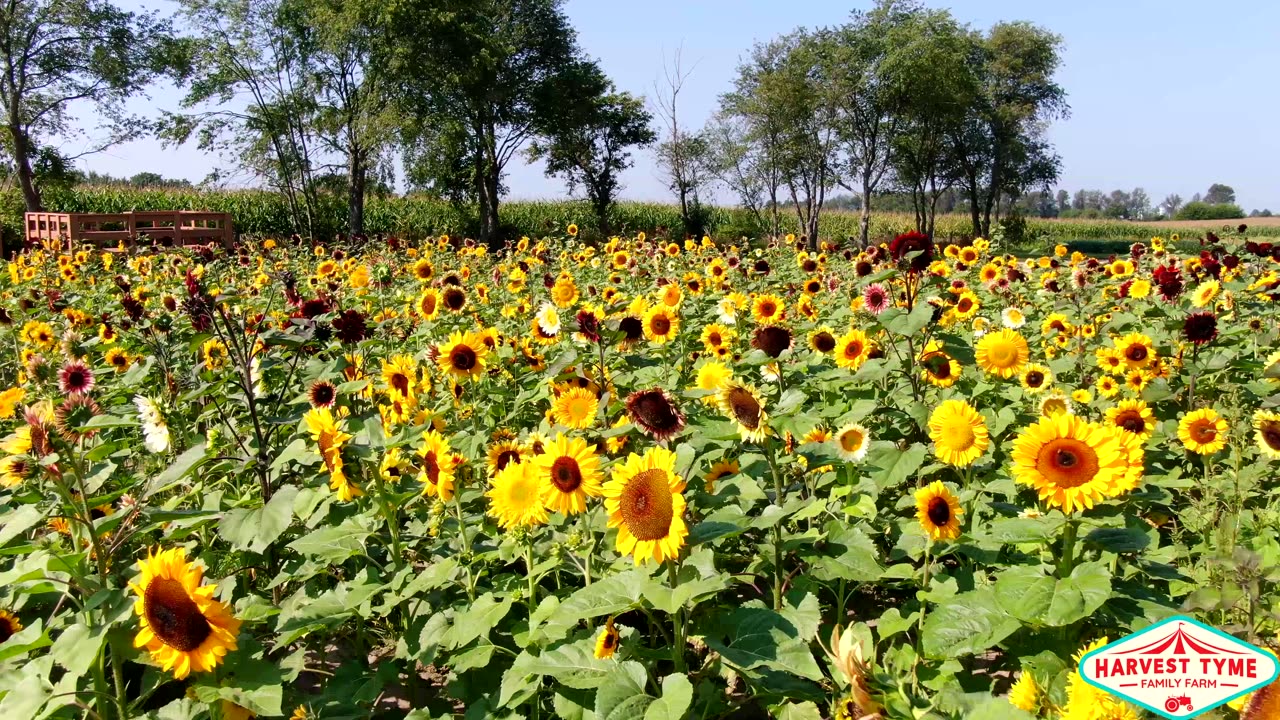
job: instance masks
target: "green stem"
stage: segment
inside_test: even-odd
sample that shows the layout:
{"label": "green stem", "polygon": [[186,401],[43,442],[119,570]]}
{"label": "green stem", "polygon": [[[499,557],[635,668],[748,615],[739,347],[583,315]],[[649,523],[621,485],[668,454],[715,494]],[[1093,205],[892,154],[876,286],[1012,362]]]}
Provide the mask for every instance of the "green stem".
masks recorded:
{"label": "green stem", "polygon": [[[774,572],[773,603],[775,611],[781,611],[783,604],[783,588],[784,580],[781,520],[772,529],[774,552]],[[775,502],[781,510],[783,504],[783,486],[774,455],[775,448],[771,443],[764,453],[771,471],[775,495]]]}
{"label": "green stem", "polygon": [[[677,608],[673,618],[673,633],[672,656],[676,672],[685,673],[685,663],[684,652],[686,643],[685,636],[685,627],[684,608],[683,604]],[[668,577],[670,586],[674,592],[678,584],[678,572],[676,562],[674,561],[668,564]]]}
{"label": "green stem", "polygon": [[525,555],[525,559],[527,571],[528,589],[528,608],[531,618],[537,606],[537,584],[533,569],[533,543],[531,537],[526,540]]}
{"label": "green stem", "polygon": [[[931,576],[931,560],[932,540],[928,540],[924,552],[924,556],[922,584],[922,592],[927,595],[929,591]],[[921,603],[919,625],[921,631],[920,635],[922,638],[923,633],[923,629],[927,614],[927,599],[922,598]]]}
{"label": "green stem", "polygon": [[1063,551],[1059,566],[1059,577],[1064,579],[1070,575],[1074,567],[1075,558],[1074,555],[1077,537],[1078,523],[1078,519],[1074,518],[1068,518],[1063,543]]}
{"label": "green stem", "polygon": [[129,714],[126,685],[123,667],[124,654],[120,652],[118,640],[112,640],[110,644],[111,653],[112,671],[115,689],[115,696],[119,720],[128,720]]}
{"label": "green stem", "polygon": [[471,563],[472,545],[467,533],[467,528],[463,516],[461,504],[461,488],[455,488],[454,499],[454,507],[459,529],[462,545],[462,560],[466,569],[467,577],[467,589],[468,597],[471,602],[475,602],[475,583]]}

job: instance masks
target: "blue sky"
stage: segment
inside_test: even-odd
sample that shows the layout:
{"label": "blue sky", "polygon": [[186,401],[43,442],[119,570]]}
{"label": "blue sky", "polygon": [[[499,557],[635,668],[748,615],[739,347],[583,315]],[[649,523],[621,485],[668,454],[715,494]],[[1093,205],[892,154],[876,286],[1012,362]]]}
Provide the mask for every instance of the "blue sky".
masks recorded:
{"label": "blue sky", "polygon": [[[984,28],[999,20],[1029,19],[1064,37],[1064,64],[1058,80],[1068,90],[1071,117],[1052,126],[1051,137],[1065,163],[1059,187],[1113,189],[1143,186],[1155,202],[1174,191],[1187,198],[1216,181],[1232,185],[1245,209],[1269,207],[1280,212],[1280,139],[1276,131],[1280,105],[1276,73],[1280,64],[1280,2],[1224,0],[1209,3],[1180,0],[958,0],[926,3],[933,7],[949,7],[961,21]],[[800,26],[810,27],[842,23],[851,9],[870,7],[870,2],[751,0],[568,0],[566,8],[586,52],[597,59],[621,89],[651,97],[664,57],[683,45],[685,64],[696,64],[682,96],[681,123],[699,127],[715,108],[719,94],[729,88],[736,66],[752,44]],[[220,163],[191,147],[163,149],[157,141],[138,141],[83,161],[83,167],[123,176],[146,170],[198,181]],[[649,153],[643,151],[624,179],[624,198],[665,201],[668,194]],[[539,167],[519,166],[508,174],[512,198],[564,198],[564,184],[544,177]],[[182,94],[170,87],[152,90],[153,103],[175,109]],[[124,6],[172,10],[171,2],[121,0]]]}

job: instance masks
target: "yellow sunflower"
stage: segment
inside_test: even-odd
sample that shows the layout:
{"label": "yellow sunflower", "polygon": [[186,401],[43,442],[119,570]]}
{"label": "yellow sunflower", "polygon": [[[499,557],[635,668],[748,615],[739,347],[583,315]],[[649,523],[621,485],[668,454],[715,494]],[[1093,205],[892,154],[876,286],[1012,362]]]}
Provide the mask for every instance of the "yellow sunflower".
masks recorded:
{"label": "yellow sunflower", "polygon": [[870,357],[871,345],[865,333],[858,329],[851,329],[839,338],[836,345],[835,354],[835,359],[837,366],[855,371]]}
{"label": "yellow sunflower", "polygon": [[777,322],[781,317],[785,308],[785,304],[777,295],[765,294],[754,298],[751,307],[753,318],[757,324],[772,324]]}
{"label": "yellow sunflower", "polygon": [[617,528],[616,547],[620,554],[633,556],[636,565],[652,559],[660,563],[667,559],[677,558],[688,534],[688,529],[683,518],[686,503],[682,494],[686,483],[675,472],[676,453],[656,446],[643,455],[630,454],[624,463],[614,467],[610,480],[603,487],[606,508],[609,512],[608,527]]}
{"label": "yellow sunflower", "polygon": [[1009,378],[1019,373],[1029,360],[1029,348],[1025,339],[1015,331],[1003,327],[1003,329],[984,335],[976,345],[975,358],[978,365],[986,372],[1002,378]]}
{"label": "yellow sunflower", "polygon": [[919,363],[921,367],[921,377],[932,385],[942,388],[952,387],[959,378],[962,372],[962,367],[957,360],[944,351],[942,344],[935,340],[931,340],[926,345],[919,357]]}
{"label": "yellow sunflower", "polygon": [[1228,424],[1212,407],[1190,412],[1182,418],[1178,427],[1178,437],[1186,448],[1195,453],[1206,455],[1215,453],[1226,447]]}
{"label": "yellow sunflower", "polygon": [[561,393],[553,401],[551,410],[552,418],[558,424],[575,429],[584,429],[589,427],[594,423],[598,408],[598,399],[592,391],[586,388],[574,387]]}
{"label": "yellow sunflower", "polygon": [[316,444],[330,476],[329,482],[331,489],[336,492],[340,501],[347,502],[363,494],[362,490],[346,476],[341,451],[346,441],[354,437],[343,431],[341,424],[337,421],[328,406],[310,409],[304,416],[304,423]]}
{"label": "yellow sunflower", "polygon": [[204,367],[211,371],[216,371],[226,367],[229,357],[227,346],[220,339],[212,338],[203,343],[201,350]]}
{"label": "yellow sunflower", "polygon": [[708,353],[716,353],[720,348],[728,346],[736,336],[736,332],[724,325],[717,323],[712,323],[705,326],[701,334],[700,339]]}
{"label": "yellow sunflower", "polygon": [[147,554],[147,558],[138,562],[141,577],[130,585],[138,597],[133,608],[140,624],[133,646],[147,649],[155,663],[181,681],[193,672],[211,672],[229,651],[236,650],[240,621],[233,616],[228,606],[214,598],[216,585],[203,585],[203,569],[186,560],[185,550],[181,547]]}
{"label": "yellow sunflower", "polygon": [[1012,472],[1016,481],[1034,488],[1043,502],[1068,514],[1093,507],[1096,503],[1132,488],[1141,472],[1142,450],[1135,444],[1129,445],[1119,430],[1072,415],[1060,414],[1050,417],[1045,417],[1020,432],[1013,445]]}
{"label": "yellow sunflower", "polygon": [[738,474],[740,471],[740,466],[738,460],[729,460],[721,459],[712,464],[710,468],[704,476],[704,484],[705,488],[708,493],[714,493],[716,485],[723,478]]}
{"label": "yellow sunflower", "polygon": [[506,467],[510,463],[524,461],[525,451],[522,445],[512,439],[505,439],[493,444],[487,452],[487,464],[490,477]]}
{"label": "yellow sunflower", "polygon": [[585,440],[558,434],[543,454],[532,459],[542,482],[542,499],[547,509],[565,514],[576,514],[585,512],[587,497],[597,497],[601,495],[599,464],[599,458]]}
{"label": "yellow sunflower", "polygon": [[1025,391],[1029,394],[1038,394],[1050,387],[1053,383],[1054,377],[1052,372],[1048,367],[1038,364],[1030,364],[1024,368],[1020,375],[1020,382]]}
{"label": "yellow sunflower", "polygon": [[612,658],[616,651],[619,641],[619,634],[614,624],[614,619],[610,616],[607,620],[606,625],[602,630],[596,641],[594,649],[594,656],[598,659],[607,659]]}
{"label": "yellow sunflower", "polygon": [[509,464],[495,476],[486,495],[490,502],[489,514],[505,529],[534,526],[546,523],[548,515],[541,497],[541,483],[537,469],[531,461]]}
{"label": "yellow sunflower", "polygon": [[1253,416],[1253,426],[1256,432],[1256,438],[1259,449],[1267,457],[1273,459],[1280,459],[1280,413],[1258,409]]}
{"label": "yellow sunflower", "polygon": [[1191,295],[1191,301],[1194,306],[1198,308],[1203,308],[1213,301],[1220,291],[1220,283],[1216,280],[1208,280],[1197,287]]}
{"label": "yellow sunflower", "polygon": [[1041,693],[1031,672],[1023,671],[1018,679],[1010,688],[1008,697],[1009,701],[1014,707],[1033,714],[1037,714],[1041,700]]}
{"label": "yellow sunflower", "polygon": [[437,363],[441,371],[460,379],[466,378],[475,379],[483,374],[489,349],[482,336],[472,332],[464,334],[456,331],[450,335],[446,344],[439,348]]}
{"label": "yellow sunflower", "polygon": [[964,400],[952,400],[943,401],[931,414],[929,420],[929,435],[935,446],[935,453],[942,462],[959,467],[970,465],[985,453],[990,444],[988,431],[983,416]]}
{"label": "yellow sunflower", "polygon": [[1134,435],[1139,439],[1145,442],[1153,434],[1155,426],[1155,420],[1152,412],[1144,401],[1137,399],[1126,399],[1120,401],[1117,405],[1108,409],[1105,414],[1106,422],[1111,425]]}
{"label": "yellow sunflower", "polygon": [[767,422],[767,414],[759,394],[754,387],[730,379],[724,383],[718,396],[718,402],[722,413],[735,422],[740,435],[743,441],[761,443],[769,433]]}
{"label": "yellow sunflower", "polygon": [[868,430],[863,426],[857,423],[849,423],[840,428],[835,434],[833,438],[835,442],[837,455],[847,462],[859,462],[865,458],[870,444],[870,435]]}
{"label": "yellow sunflower", "polygon": [[643,317],[643,329],[644,337],[653,343],[661,345],[667,343],[679,332],[680,324],[680,316],[664,305],[658,304],[648,310]]}
{"label": "yellow sunflower", "polygon": [[552,300],[557,307],[564,308],[572,306],[579,298],[579,290],[572,276],[566,273],[559,276],[551,289],[551,294]]}
{"label": "yellow sunflower", "polygon": [[1151,337],[1137,333],[1131,333],[1115,340],[1115,346],[1121,359],[1130,370],[1143,368],[1147,366],[1155,359],[1156,355]]}
{"label": "yellow sunflower", "polygon": [[422,292],[414,302],[414,309],[423,320],[428,321],[434,320],[439,315],[440,303],[440,296],[437,290],[433,288],[428,288]]}
{"label": "yellow sunflower", "polygon": [[381,377],[393,397],[411,399],[416,395],[415,387],[418,376],[417,362],[410,356],[401,354],[393,356],[388,360],[382,360]]}
{"label": "yellow sunflower", "polygon": [[438,496],[445,502],[452,501],[454,494],[455,464],[451,449],[447,439],[434,429],[423,433],[422,442],[416,452],[421,462],[421,468],[417,479],[423,486],[423,495],[430,497]]}
{"label": "yellow sunflower", "polygon": [[21,631],[23,627],[18,617],[6,610],[0,610],[0,644],[2,644]]}
{"label": "yellow sunflower", "polygon": [[720,361],[713,360],[705,363],[698,370],[696,376],[696,389],[712,392],[702,398],[703,403],[709,405],[717,405],[718,392],[723,388],[725,383],[733,378],[733,370]]}
{"label": "yellow sunflower", "polygon": [[917,518],[926,534],[932,541],[956,539],[960,534],[960,518],[964,512],[957,497],[940,481],[936,481],[917,490],[915,494]]}

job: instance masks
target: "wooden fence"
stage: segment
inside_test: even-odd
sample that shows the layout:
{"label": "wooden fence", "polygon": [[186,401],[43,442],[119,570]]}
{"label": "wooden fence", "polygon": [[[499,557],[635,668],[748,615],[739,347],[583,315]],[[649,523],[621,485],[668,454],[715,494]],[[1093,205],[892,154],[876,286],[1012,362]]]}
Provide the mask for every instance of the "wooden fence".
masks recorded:
{"label": "wooden fence", "polygon": [[164,211],[160,212],[130,212],[115,214],[89,213],[25,213],[26,238],[29,243],[39,243],[43,241],[64,241],[73,246],[90,243],[102,248],[114,248],[122,241],[129,245],[143,234],[157,242],[169,241],[174,245],[205,244],[216,240],[229,249],[233,244],[235,236],[233,218],[227,213],[193,211]]}

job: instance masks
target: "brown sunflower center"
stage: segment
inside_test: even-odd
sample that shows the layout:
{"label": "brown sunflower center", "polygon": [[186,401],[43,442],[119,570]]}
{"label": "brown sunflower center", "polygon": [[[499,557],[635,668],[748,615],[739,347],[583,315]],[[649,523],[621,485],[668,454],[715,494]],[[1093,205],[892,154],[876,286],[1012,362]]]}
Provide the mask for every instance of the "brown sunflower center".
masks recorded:
{"label": "brown sunflower center", "polygon": [[1136,434],[1140,434],[1144,432],[1146,428],[1145,422],[1139,412],[1131,410],[1127,410],[1118,414],[1115,420],[1115,424],[1128,432]]}
{"label": "brown sunflower center", "polygon": [[1067,488],[1074,488],[1086,484],[1097,475],[1099,468],[1098,458],[1095,450],[1082,441],[1074,438],[1057,438],[1045,444],[1038,454],[1036,466],[1040,473],[1056,486]]}
{"label": "brown sunflower center", "polygon": [[925,356],[922,362],[928,372],[934,377],[941,380],[948,379],[951,375],[951,370],[949,358],[945,354],[939,353],[932,353]]}
{"label": "brown sunflower center", "polygon": [[612,650],[615,648],[617,641],[617,636],[616,632],[606,632],[606,633],[603,639],[602,646],[606,651]]}
{"label": "brown sunflower center", "polygon": [[927,516],[932,523],[937,526],[945,526],[950,522],[952,515],[950,506],[945,498],[939,496],[935,496],[929,500],[926,512]]}
{"label": "brown sunflower center", "polygon": [[771,317],[777,312],[777,306],[771,301],[765,301],[760,304],[759,309],[759,314],[764,317]]}
{"label": "brown sunflower center", "polygon": [[637,396],[631,405],[635,418],[647,429],[657,432],[672,432],[680,428],[680,418],[677,410],[659,391],[646,391]]}
{"label": "brown sunflower center", "polygon": [[707,341],[711,346],[716,347],[720,346],[723,342],[723,337],[718,331],[714,331],[708,334]]}
{"label": "brown sunflower center", "polygon": [[846,345],[844,353],[845,357],[852,359],[861,356],[865,347],[862,342],[857,340],[853,340]]}
{"label": "brown sunflower center", "polygon": [[1280,421],[1265,421],[1259,429],[1261,438],[1271,449],[1280,451]]}
{"label": "brown sunflower center", "polygon": [[1125,357],[1132,362],[1141,362],[1146,360],[1149,354],[1147,348],[1140,344],[1129,345],[1125,352]]}
{"label": "brown sunflower center", "polygon": [[770,357],[777,358],[791,345],[791,333],[785,328],[774,326],[766,326],[758,330],[755,335],[753,344]]}
{"label": "brown sunflower center", "polygon": [[179,581],[166,578],[152,578],[144,594],[144,610],[150,629],[165,644],[181,652],[195,651],[212,633],[211,625]]}
{"label": "brown sunflower center", "polygon": [[836,344],[835,338],[829,332],[823,331],[814,336],[813,343],[815,349],[822,353],[828,353],[832,351]]}
{"label": "brown sunflower center", "polygon": [[962,298],[957,305],[957,309],[961,314],[969,312],[973,305],[972,301],[968,298]]}
{"label": "brown sunflower center", "polygon": [[733,388],[728,395],[729,406],[736,421],[748,429],[754,430],[759,427],[762,413],[762,408],[759,402],[748,390],[741,388]]}
{"label": "brown sunflower center", "polygon": [[16,633],[16,627],[12,620],[6,617],[0,617],[0,644],[4,643]]}
{"label": "brown sunflower center", "polygon": [[1032,370],[1027,373],[1026,378],[1026,384],[1032,388],[1039,388],[1044,382],[1045,378],[1043,373],[1037,370]]}
{"label": "brown sunflower center", "polygon": [[667,317],[660,315],[656,315],[650,321],[649,326],[653,334],[661,336],[665,335],[670,331],[671,325],[670,321]]}
{"label": "brown sunflower center", "polygon": [[625,334],[626,340],[632,341],[637,340],[643,335],[643,326],[640,320],[634,317],[625,317],[619,323],[619,329]]}
{"label": "brown sunflower center", "polygon": [[469,371],[475,368],[477,363],[477,354],[473,349],[466,345],[458,345],[450,352],[450,361],[453,367],[462,371]]}
{"label": "brown sunflower center", "polygon": [[583,480],[580,468],[576,460],[566,456],[560,456],[554,462],[550,471],[551,483],[560,491],[567,494],[576,491],[581,485]]}
{"label": "brown sunflower center", "polygon": [[665,471],[658,469],[650,469],[637,474],[628,481],[621,494],[619,507],[627,528],[638,540],[658,540],[668,535],[674,514],[672,499]]}
{"label": "brown sunflower center", "polygon": [[1208,444],[1215,441],[1218,433],[1213,423],[1201,421],[1192,424],[1189,429],[1189,433],[1194,441],[1199,444]]}
{"label": "brown sunflower center", "polygon": [[390,379],[390,386],[403,395],[407,395],[409,388],[409,380],[406,374],[399,372],[395,372]]}
{"label": "brown sunflower center", "polygon": [[498,454],[495,463],[496,470],[500,471],[513,461],[518,462],[520,458],[520,456],[518,452],[511,450],[505,450]]}
{"label": "brown sunflower center", "polygon": [[427,451],[423,461],[424,465],[424,471],[430,484],[438,484],[440,473],[440,468],[439,459],[435,450]]}
{"label": "brown sunflower center", "polygon": [[459,289],[451,288],[445,292],[444,299],[446,307],[455,312],[462,309],[465,305],[466,301],[466,293]]}

